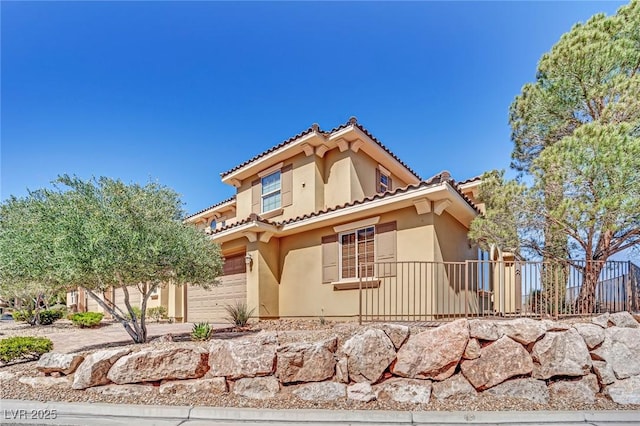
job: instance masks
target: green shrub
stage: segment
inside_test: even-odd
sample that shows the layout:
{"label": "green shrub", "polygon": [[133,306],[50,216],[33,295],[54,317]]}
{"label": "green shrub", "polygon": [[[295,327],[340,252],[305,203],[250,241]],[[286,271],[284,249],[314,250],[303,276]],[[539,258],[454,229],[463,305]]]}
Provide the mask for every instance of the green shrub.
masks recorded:
{"label": "green shrub", "polygon": [[211,337],[212,331],[213,331],[209,323],[195,323],[192,329],[191,336],[192,340],[202,341],[207,340]]}
{"label": "green shrub", "polygon": [[236,326],[242,327],[246,326],[250,318],[254,311],[254,309],[248,310],[247,304],[242,302],[238,302],[234,305],[227,305],[225,308],[227,315],[225,318],[230,322]]}
{"label": "green shrub", "polygon": [[53,346],[52,342],[48,338],[38,337],[32,337],[16,336],[0,340],[0,360],[6,363],[20,359],[37,359],[43,354],[52,350]]}
{"label": "green shrub", "polygon": [[[136,306],[132,306],[131,310],[132,310],[137,320],[138,319],[141,317],[141,312],[142,314],[141,308],[140,308]],[[125,315],[126,319],[130,320],[132,319],[130,314],[127,310]]]}
{"label": "green shrub", "polygon": [[167,309],[163,306],[156,306],[158,307],[148,308],[147,311],[147,317],[154,319],[158,323],[161,319],[165,319],[167,316]]}
{"label": "green shrub", "polygon": [[93,312],[83,312],[79,313],[72,314],[70,318],[74,325],[82,328],[89,327],[94,327],[99,324],[103,317],[103,313]]}
{"label": "green shrub", "polygon": [[21,310],[15,310],[13,313],[13,317],[15,321],[20,322],[30,322],[33,318],[33,312],[29,310],[25,309]]}
{"label": "green shrub", "polygon": [[56,321],[64,317],[64,311],[57,309],[52,309],[48,310],[40,311],[39,316],[41,325],[48,325],[52,324]]}

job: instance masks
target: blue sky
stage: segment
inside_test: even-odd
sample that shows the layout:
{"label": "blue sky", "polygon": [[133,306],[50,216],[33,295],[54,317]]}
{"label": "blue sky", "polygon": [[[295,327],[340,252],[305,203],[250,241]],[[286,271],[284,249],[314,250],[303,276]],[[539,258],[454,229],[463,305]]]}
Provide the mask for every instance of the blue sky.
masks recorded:
{"label": "blue sky", "polygon": [[105,175],[129,182],[157,180],[181,193],[187,211],[194,212],[232,195],[235,189],[220,182],[219,173],[317,123],[325,130],[343,123],[352,115],[425,179],[446,168],[460,181],[494,168],[509,168],[511,148],[508,107],[524,83],[534,79],[537,60],[576,22],[585,20],[598,11],[613,14],[623,2],[257,2],[1,2],[1,199],[45,186],[61,172],[85,177]]}

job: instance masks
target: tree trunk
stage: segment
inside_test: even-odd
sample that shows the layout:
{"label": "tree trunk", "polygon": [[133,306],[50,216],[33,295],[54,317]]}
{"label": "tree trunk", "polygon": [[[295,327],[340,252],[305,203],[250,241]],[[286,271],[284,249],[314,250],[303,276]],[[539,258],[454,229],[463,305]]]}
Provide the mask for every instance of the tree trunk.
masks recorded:
{"label": "tree trunk", "polygon": [[[135,326],[122,315],[121,316],[122,312],[118,313],[117,308],[113,303],[111,306],[107,304],[89,289],[82,287],[100,306],[111,314],[116,320],[122,324],[125,330],[130,336],[135,343],[143,343],[146,341],[146,332],[144,338],[145,340],[140,340],[141,336],[139,332]],[[128,307],[130,311],[130,306],[128,306]]]}
{"label": "tree trunk", "polygon": [[596,289],[599,279],[600,273],[604,266],[604,262],[601,261],[587,260],[584,267],[583,272],[584,279],[578,297],[575,302],[575,313],[580,314],[588,314],[595,313],[596,309]]}

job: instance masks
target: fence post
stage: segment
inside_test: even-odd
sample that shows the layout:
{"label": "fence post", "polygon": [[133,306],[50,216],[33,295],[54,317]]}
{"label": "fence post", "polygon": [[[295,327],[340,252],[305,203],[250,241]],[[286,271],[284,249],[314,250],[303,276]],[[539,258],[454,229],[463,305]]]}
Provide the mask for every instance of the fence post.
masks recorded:
{"label": "fence post", "polygon": [[555,266],[555,281],[554,285],[555,289],[555,296],[554,319],[558,321],[559,315],[559,288],[558,269],[557,265],[553,265]]}
{"label": "fence post", "polygon": [[360,276],[359,279],[359,325],[362,325],[362,276]]}

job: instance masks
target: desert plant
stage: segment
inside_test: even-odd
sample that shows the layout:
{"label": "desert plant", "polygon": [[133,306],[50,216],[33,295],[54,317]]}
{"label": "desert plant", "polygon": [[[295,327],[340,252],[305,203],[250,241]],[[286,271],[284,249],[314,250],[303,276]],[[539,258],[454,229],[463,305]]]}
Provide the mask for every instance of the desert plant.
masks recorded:
{"label": "desert plant", "polygon": [[191,336],[192,340],[200,341],[207,340],[211,337],[212,331],[213,331],[209,323],[195,323],[192,329]]}
{"label": "desert plant", "polygon": [[103,318],[103,314],[96,312],[82,312],[73,314],[70,318],[74,325],[81,328],[88,328],[97,326]]}
{"label": "desert plant", "polygon": [[158,306],[156,307],[148,308],[146,313],[147,317],[153,319],[157,322],[158,322],[162,319],[168,318],[167,317],[167,309],[163,306]]}
{"label": "desert plant", "polygon": [[48,325],[52,324],[56,321],[64,317],[65,312],[60,309],[50,309],[46,310],[40,311],[39,316],[39,323],[42,325]]}
{"label": "desert plant", "polygon": [[[131,309],[133,312],[137,320],[141,318],[141,312],[142,314],[141,308],[140,308],[136,306],[132,306]],[[126,312],[126,316],[127,320],[132,320],[131,315],[129,312]]]}
{"label": "desert plant", "polygon": [[236,302],[236,305],[227,305],[225,308],[227,315],[225,318],[230,322],[236,326],[241,327],[246,326],[253,313],[255,309],[249,310],[245,302]]}
{"label": "desert plant", "polygon": [[48,338],[27,336],[16,336],[0,340],[0,361],[7,363],[16,360],[23,359],[37,359],[43,354],[52,350],[53,346],[52,342]]}

